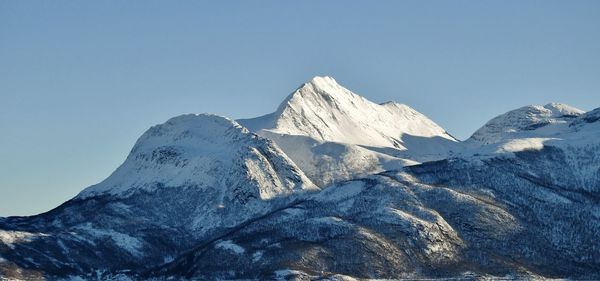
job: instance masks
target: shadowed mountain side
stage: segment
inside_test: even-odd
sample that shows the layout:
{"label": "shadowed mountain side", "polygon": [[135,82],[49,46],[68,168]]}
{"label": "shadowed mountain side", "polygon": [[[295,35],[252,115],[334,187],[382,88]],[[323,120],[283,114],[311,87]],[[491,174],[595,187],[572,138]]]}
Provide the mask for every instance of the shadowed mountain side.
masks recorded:
{"label": "shadowed mountain side", "polygon": [[366,175],[380,172],[385,170],[398,169],[406,165],[412,165],[417,164],[417,162],[388,155],[373,149],[347,143],[327,142],[319,141],[311,137],[306,136],[279,134],[266,131],[261,131],[261,135],[274,141],[286,154],[306,175],[312,182],[323,188],[332,183],[365,176]]}
{"label": "shadowed mountain side", "polygon": [[[535,275],[535,269],[531,270],[511,258],[511,245],[524,231],[522,224],[511,212],[509,207],[484,194],[470,194],[447,188],[406,182],[402,177],[409,176],[392,173],[385,173],[360,180],[334,185],[312,198],[293,207],[271,215],[221,239],[187,254],[156,271],[152,272],[151,276],[181,275],[191,279],[216,278],[249,278],[268,279],[280,274],[324,276],[338,274],[362,278],[419,278],[424,276],[439,278],[460,276],[469,271],[476,274],[490,274],[500,276],[518,273]],[[234,245],[236,250],[220,246],[224,243]]]}
{"label": "shadowed mountain side", "polygon": [[436,136],[426,137],[407,134],[403,134],[398,142],[406,149],[401,149],[389,147],[378,147],[361,145],[361,147],[397,158],[408,159],[412,160],[414,162],[424,162],[435,161],[447,158],[454,154],[456,152],[462,149],[461,143],[442,137]]}

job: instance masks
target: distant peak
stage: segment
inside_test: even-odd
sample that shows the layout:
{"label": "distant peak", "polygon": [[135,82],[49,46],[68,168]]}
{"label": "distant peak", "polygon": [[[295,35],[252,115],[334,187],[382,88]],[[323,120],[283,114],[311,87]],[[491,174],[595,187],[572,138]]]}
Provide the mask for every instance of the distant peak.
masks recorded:
{"label": "distant peak", "polygon": [[528,105],[508,112],[497,117],[498,118],[510,115],[518,115],[524,118],[546,118],[566,116],[578,116],[586,112],[584,111],[566,104],[553,102],[543,105]]}
{"label": "distant peak", "polygon": [[568,105],[559,103],[549,103],[545,105],[530,105],[509,111],[494,118],[489,121],[482,127],[475,132],[471,137],[472,139],[483,142],[487,144],[498,142],[516,133],[531,131],[554,124],[570,122],[571,119],[582,115],[584,111]]}

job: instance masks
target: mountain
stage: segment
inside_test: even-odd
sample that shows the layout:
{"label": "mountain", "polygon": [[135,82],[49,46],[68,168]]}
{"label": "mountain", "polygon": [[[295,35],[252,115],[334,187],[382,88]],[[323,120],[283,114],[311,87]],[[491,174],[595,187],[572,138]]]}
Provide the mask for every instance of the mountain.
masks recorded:
{"label": "mountain", "polygon": [[149,129],[136,143],[125,162],[104,181],[87,189],[53,210],[36,216],[0,218],[0,279],[48,280],[269,280],[442,279],[476,279],[503,278],[511,280],[554,278],[600,280],[600,207],[600,108],[587,112],[562,104],[522,107],[492,119],[465,141],[457,141],[426,117],[407,106],[394,103],[375,104],[351,92],[328,77],[315,77],[292,93],[273,114],[235,121],[214,115],[181,115]]}
{"label": "mountain", "polygon": [[513,110],[494,118],[487,123],[473,134],[470,139],[476,141],[486,144],[495,143],[507,138],[517,138],[525,136],[532,131],[536,131],[535,135],[539,135],[540,129],[549,125],[566,124],[578,117],[582,115],[585,111],[563,104],[555,103],[551,103],[543,106],[537,105],[532,105]]}
{"label": "mountain", "polygon": [[237,120],[251,131],[258,132],[262,130],[280,134],[308,136],[320,141],[338,142],[379,147],[396,147],[400,149],[406,149],[402,145],[402,139],[403,135],[426,137],[439,137],[451,140],[456,140],[444,130],[432,121],[408,106],[392,102],[381,104],[374,103],[341,86],[332,77],[314,77],[287,97],[275,112],[255,119]]}
{"label": "mountain", "polygon": [[[355,278],[459,279],[502,278],[510,280],[552,278],[599,279],[600,249],[595,241],[600,233],[600,219],[598,205],[600,201],[600,108],[586,113],[569,107],[554,105],[545,106],[566,108],[576,116],[543,113],[550,122],[526,113],[517,118],[518,122],[497,122],[517,113],[546,107],[530,106],[497,117],[480,129],[479,133],[488,131],[489,125],[502,123],[511,128],[496,127],[495,138],[507,142],[485,143],[475,139],[463,142],[455,155],[447,159],[409,166],[331,185],[301,202],[243,227],[236,232],[204,244],[144,276],[176,276],[194,279],[260,279],[281,278],[347,280]],[[511,150],[499,150],[509,142],[521,141],[529,145],[532,138],[544,139],[534,146],[516,146]],[[526,134],[515,133],[514,124],[536,123],[546,124],[527,128]]]}
{"label": "mountain", "polygon": [[318,185],[325,186],[334,182],[423,162],[446,158],[458,141],[430,119],[408,106],[393,102],[376,104],[360,96],[341,86],[332,77],[315,77],[305,83],[285,99],[275,112],[257,118],[236,120],[241,124],[257,134],[274,140],[303,171]]}
{"label": "mountain", "polygon": [[111,175],[105,180],[82,191],[76,198],[83,199],[95,196],[106,195],[118,197],[126,197],[139,192],[149,192],[161,188],[188,186],[200,190],[208,197],[213,189],[219,193],[214,196],[219,205],[244,204],[289,194],[299,190],[314,189],[314,186],[303,174],[272,142],[256,136],[232,120],[214,115],[200,115],[190,114],[172,118],[163,124],[152,127],[140,137],[124,163]]}
{"label": "mountain", "polygon": [[11,217],[0,220],[0,268],[13,273],[12,268],[28,269],[31,276],[48,275],[52,276],[79,275],[98,269],[113,269],[142,268],[160,264],[177,256],[195,244],[236,227],[247,220],[267,213],[294,200],[300,193],[318,190],[273,142],[250,133],[234,121],[219,116],[190,114],[172,118],[163,124],[152,127],[141,136],[123,164],[105,180],[84,190],[74,198],[47,213],[30,217]]}
{"label": "mountain", "polygon": [[599,109],[585,113],[581,110],[562,104],[549,104],[544,106],[529,106],[508,112],[493,119],[477,131],[471,138],[464,143],[461,157],[468,159],[474,155],[478,158],[518,158],[523,155],[533,154],[546,156],[538,161],[526,164],[522,162],[524,172],[529,178],[547,186],[560,186],[561,190],[571,190],[577,192],[592,193],[585,196],[597,197],[596,192],[600,191],[600,156],[598,152],[600,148],[600,124],[597,120]]}

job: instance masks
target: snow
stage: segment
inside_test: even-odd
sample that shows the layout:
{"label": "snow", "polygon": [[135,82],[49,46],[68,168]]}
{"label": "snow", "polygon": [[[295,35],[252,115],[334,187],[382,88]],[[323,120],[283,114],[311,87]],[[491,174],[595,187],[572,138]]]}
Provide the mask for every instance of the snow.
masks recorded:
{"label": "snow", "polygon": [[276,134],[264,131],[263,130],[262,135],[270,139],[274,140],[277,144],[311,180],[311,181],[320,186],[325,186],[335,181],[346,180],[379,172],[390,169],[397,169],[406,165],[416,164],[416,162],[395,157],[366,148],[356,145],[331,142],[320,142],[309,137]]}
{"label": "snow", "polygon": [[523,139],[518,139],[510,140],[500,145],[496,151],[496,153],[512,152],[516,152],[528,150],[540,150],[544,148],[544,142],[554,139],[550,138],[525,138]]}
{"label": "snow", "polygon": [[[302,271],[289,269],[282,269],[274,272],[275,278],[275,280],[294,280],[299,279],[301,280],[305,278],[289,278],[292,277],[299,277],[297,276],[306,277],[311,277],[311,276]],[[311,278],[306,278],[307,281]]]}
{"label": "snow", "polygon": [[474,133],[470,139],[485,144],[489,144],[499,142],[507,138],[513,137],[519,133],[536,130],[551,125],[568,123],[577,117],[582,115],[585,111],[563,104],[555,103],[551,103],[543,106],[539,105],[531,105],[507,112],[492,119]]}
{"label": "snow", "polygon": [[262,259],[262,257],[264,253],[264,251],[260,250],[262,251],[256,251],[252,256],[252,258],[253,262],[257,262]]}
{"label": "snow", "polygon": [[322,191],[314,196],[316,200],[323,202],[329,202],[340,201],[351,198],[355,196],[364,190],[364,184],[360,181],[349,181],[351,182],[344,183],[330,187]]}
{"label": "snow", "polygon": [[241,254],[245,253],[245,249],[242,247],[234,243],[230,240],[219,241],[215,246],[215,248],[228,250],[236,254]]}
{"label": "snow", "polygon": [[341,219],[337,217],[329,216],[325,217],[311,218],[309,221],[313,223],[321,224],[340,225],[349,225]]}
{"label": "snow", "polygon": [[143,243],[139,239],[126,234],[115,231],[111,229],[102,229],[96,228],[90,223],[85,223],[87,224],[80,225],[74,228],[80,232],[86,233],[96,239],[108,237],[119,247],[125,250],[131,254],[137,257],[142,257],[142,249]]}
{"label": "snow", "polygon": [[[222,189],[224,178],[240,175],[229,182],[247,181],[246,176],[250,178],[250,182],[260,187],[255,190],[261,199],[268,199],[277,195],[290,193],[299,190],[310,190],[316,188],[303,174],[281,151],[266,140],[260,139],[231,119],[209,114],[187,114],[170,119],[165,123],[152,127],[140,137],[124,163],[104,181],[86,189],[79,194],[78,198],[85,198],[105,194],[127,197],[139,190],[151,191],[157,188],[191,186]],[[272,167],[271,162],[279,163],[284,167]]]}
{"label": "snow", "polygon": [[41,233],[33,233],[21,231],[1,230],[0,228],[0,242],[6,245],[11,249],[15,249],[15,244],[25,243],[30,242],[35,239],[39,237],[48,236],[47,234]]}
{"label": "snow", "polygon": [[424,137],[431,137],[438,136],[453,141],[455,140],[435,123],[420,113],[405,105],[396,103],[376,104],[360,96],[341,86],[332,77],[314,77],[290,95],[279,107],[276,112],[258,118],[237,120],[243,125],[251,130],[256,132],[264,130],[279,134],[308,136],[319,141],[326,141],[382,147],[397,147],[402,148],[401,140],[404,135]]}
{"label": "snow", "polygon": [[341,86],[332,77],[315,77],[300,87],[285,99],[275,112],[257,118],[236,120],[241,124],[259,135],[273,140],[306,174],[315,184],[324,187],[332,183],[355,178],[391,169],[398,169],[404,166],[417,164],[424,161],[445,159],[458,143],[442,128],[421,113],[403,104],[392,102],[378,104],[370,101]]}
{"label": "snow", "polygon": [[[206,239],[208,231],[229,229],[274,210],[272,202],[283,198],[277,208],[288,214],[277,218],[301,222],[300,234],[294,233],[306,241],[317,241],[356,231],[365,239],[376,241],[386,248],[389,244],[373,229],[362,228],[349,214],[364,212],[374,225],[390,225],[407,233],[410,238],[424,241],[426,255],[454,255],[456,251],[447,241],[462,242],[458,234],[438,212],[425,206],[449,207],[449,214],[455,214],[455,206],[488,206],[480,209],[465,209],[479,224],[488,213],[494,216],[494,234],[520,231],[518,220],[501,207],[493,205],[495,194],[490,185],[477,186],[476,196],[450,187],[426,185],[427,180],[421,180],[401,169],[406,166],[449,157],[465,157],[477,169],[482,157],[531,156],[523,151],[540,151],[546,148],[559,149],[557,164],[573,171],[570,178],[594,179],[599,172],[600,128],[600,108],[586,113],[564,104],[531,105],[508,112],[489,121],[467,141],[459,142],[431,120],[408,106],[393,102],[376,104],[342,87],[332,77],[315,77],[288,96],[275,112],[261,117],[236,121],[212,114],[190,114],[178,116],[151,128],[140,137],[124,163],[106,180],[81,192],[76,199],[107,195],[117,197],[118,201],[108,201],[106,210],[123,217],[136,216],[146,206],[134,197],[138,191],[193,191],[185,194],[201,194],[200,199],[180,209],[190,208],[189,213],[174,215],[189,218],[173,228],[191,226],[193,235]],[[142,260],[148,258],[143,250],[153,246],[137,236],[138,228],[119,229],[119,225],[102,216],[98,224],[84,223],[67,229],[75,240],[113,247],[121,254],[119,248]],[[580,204],[566,193],[559,193],[547,187],[527,193],[529,199],[563,206]],[[47,234],[0,230],[0,242],[14,251],[16,244],[30,242]],[[237,255],[250,254],[253,262],[263,262],[264,251],[247,249],[229,239],[215,242],[214,247]],[[518,170],[520,176],[553,179],[560,171]],[[77,243],[65,243],[58,238],[53,240],[63,253],[74,255]],[[165,211],[164,218],[152,222],[154,227],[173,227],[162,224],[175,216]],[[282,270],[276,272],[276,276],[307,275],[302,271]],[[597,192],[597,182],[582,182],[579,186]],[[176,261],[180,258],[173,253],[160,258],[166,263]],[[541,157],[534,162],[540,166],[556,160]],[[283,247],[280,243],[269,244],[268,239],[263,242],[265,249]],[[284,207],[297,196],[306,196],[296,205]],[[52,229],[62,229],[63,221],[55,218]],[[587,210],[596,218],[600,217],[600,207]],[[29,263],[42,265],[36,257],[23,257]],[[557,231],[556,242],[562,244],[568,242]],[[319,190],[312,182],[327,188],[317,193],[304,193]],[[433,201],[426,204],[418,203],[423,197]],[[398,170],[378,175],[373,174],[391,170]],[[404,203],[397,205],[389,204],[399,200]],[[315,214],[314,205],[320,213]]]}
{"label": "snow", "polygon": [[[189,213],[185,215],[191,220],[184,225],[199,236],[217,227],[232,227],[243,221],[270,210],[275,199],[283,197],[287,200],[318,189],[274,142],[251,133],[236,122],[227,118],[209,114],[188,114],[173,118],[164,123],[150,128],[138,140],[124,163],[104,181],[81,192],[76,198],[81,199],[108,195],[119,199],[126,198],[134,198],[140,192],[160,192],[167,195],[171,189],[174,197],[182,196],[180,192],[186,192],[192,195],[202,194],[199,202],[189,202]],[[117,204],[111,207],[121,213],[129,212],[127,206]],[[112,235],[116,243],[128,244],[127,238]],[[134,243],[132,248],[123,247],[135,254],[136,248]]]}

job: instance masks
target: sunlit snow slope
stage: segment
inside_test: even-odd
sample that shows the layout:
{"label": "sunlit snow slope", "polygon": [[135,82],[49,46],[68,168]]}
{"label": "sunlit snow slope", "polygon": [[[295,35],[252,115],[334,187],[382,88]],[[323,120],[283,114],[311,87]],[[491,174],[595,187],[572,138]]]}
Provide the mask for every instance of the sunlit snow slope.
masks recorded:
{"label": "sunlit snow slope", "polygon": [[343,180],[378,171],[394,169],[424,161],[446,158],[456,144],[456,140],[443,129],[424,115],[406,105],[392,102],[376,104],[354,93],[340,85],[332,77],[314,77],[287,97],[275,112],[258,118],[237,120],[244,126],[262,136],[273,139],[316,184],[325,185],[338,180]]}
{"label": "sunlit snow slope", "polygon": [[[258,137],[232,120],[220,116],[204,114],[190,114],[172,118],[165,123],[152,127],[140,137],[126,160],[112,175],[102,182],[84,190],[77,197],[84,198],[96,195],[108,194],[119,196],[126,196],[140,190],[151,191],[159,187],[170,187],[193,186],[192,188],[218,190],[225,194],[245,193],[244,197],[267,199],[298,190],[315,188],[312,184],[294,164],[275,146],[270,141]],[[248,200],[241,197],[237,200]]]}

